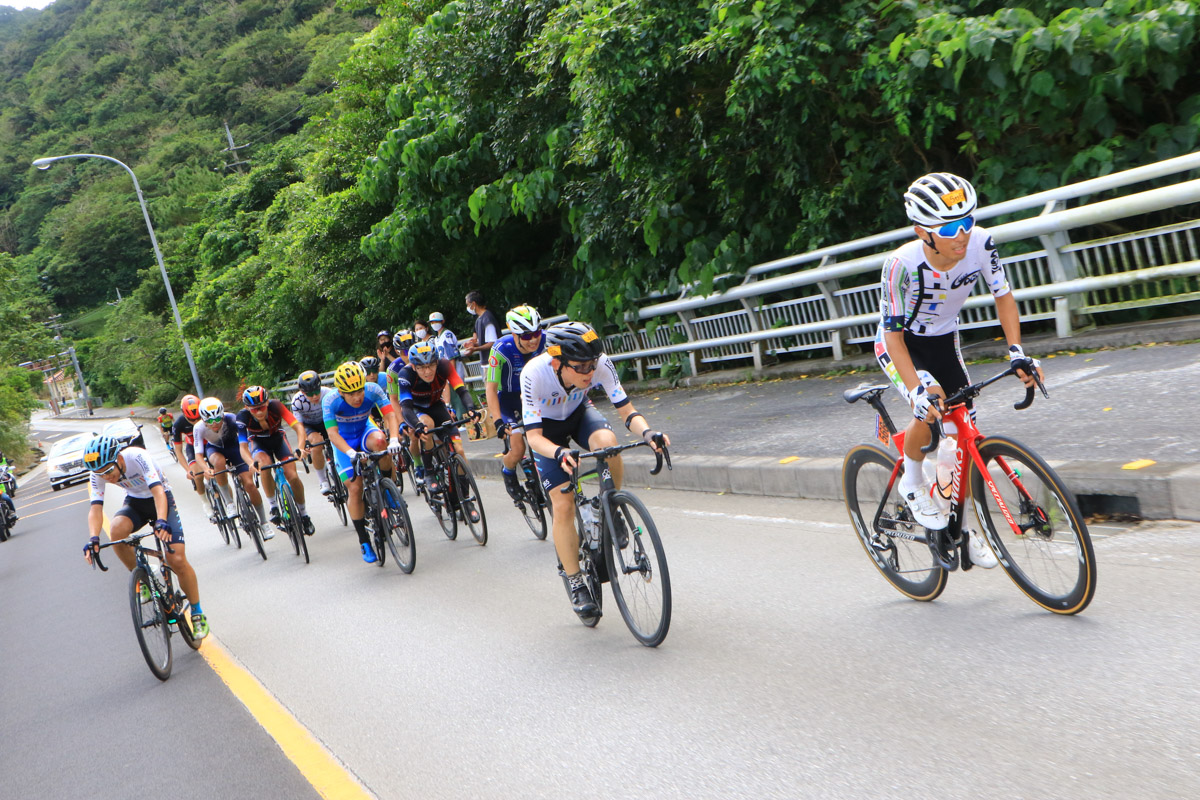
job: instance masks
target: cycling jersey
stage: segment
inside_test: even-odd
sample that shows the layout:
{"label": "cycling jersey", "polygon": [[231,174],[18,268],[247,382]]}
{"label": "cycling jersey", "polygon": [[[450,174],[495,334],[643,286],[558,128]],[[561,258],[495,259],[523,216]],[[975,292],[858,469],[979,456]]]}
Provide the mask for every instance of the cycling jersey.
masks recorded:
{"label": "cycling jersey", "polygon": [[448,385],[457,393],[467,409],[474,409],[474,404],[462,380],[450,362],[445,359],[439,359],[432,382],[426,382],[419,377],[414,367],[407,366],[389,373],[391,388],[396,394],[404,419],[410,426],[415,427],[420,423],[417,411],[413,408],[427,409],[445,406],[442,397],[443,389]]}
{"label": "cycling jersey", "polygon": [[312,401],[301,391],[296,392],[291,402],[291,407],[295,415],[307,427],[324,430],[324,417],[322,407],[325,398],[331,394],[336,394],[335,390],[322,385],[317,401]]}
{"label": "cycling jersey", "polygon": [[903,330],[919,336],[940,336],[957,330],[959,312],[981,274],[995,298],[1009,293],[1010,289],[992,237],[983,226],[976,226],[971,235],[964,258],[946,272],[937,272],[926,262],[924,242],[916,239],[896,249],[885,261],[882,272],[881,325],[885,331],[897,332]]}
{"label": "cycling jersey", "polygon": [[194,444],[193,433],[195,423],[181,415],[181,417],[175,419],[171,428],[171,438],[172,442],[190,445]]}
{"label": "cycling jersey", "polygon": [[231,412],[224,412],[224,422],[219,431],[215,431],[202,420],[196,423],[193,429],[194,438],[221,450],[238,450],[239,441],[245,441],[242,437],[243,425]]}
{"label": "cycling jersey", "polygon": [[[127,446],[118,456],[124,460],[124,470],[122,476],[115,484],[125,489],[127,497],[145,499],[153,497],[152,487],[159,485],[169,492],[171,488],[166,478],[159,470],[148,452],[141,448]],[[89,474],[89,496],[91,504],[103,504],[106,487],[109,483],[95,472]]]}
{"label": "cycling jersey", "polygon": [[560,381],[548,353],[544,353],[528,361],[521,373],[522,411],[523,421],[527,429],[541,427],[544,420],[565,420],[581,405],[585,402],[587,393],[597,385],[601,386],[615,407],[620,409],[630,401],[618,378],[615,366],[605,353],[600,355],[591,385],[584,389],[574,388],[567,390]]}
{"label": "cycling jersey", "polygon": [[261,422],[255,417],[249,408],[242,409],[237,415],[237,420],[243,427],[239,432],[239,441],[248,443],[253,439],[265,439],[281,431],[283,422],[293,426],[296,420],[291,411],[281,401],[272,399],[267,404],[267,414]]}
{"label": "cycling jersey", "polygon": [[360,441],[367,427],[371,410],[377,407],[384,415],[392,410],[391,403],[377,383],[365,383],[364,400],[360,406],[355,407],[346,402],[339,392],[333,391],[323,397],[322,401],[323,419],[326,430],[337,426],[339,433],[346,442]]}
{"label": "cycling jersey", "polygon": [[529,354],[520,352],[513,334],[503,336],[494,344],[489,354],[485,382],[496,383],[501,399],[506,395],[517,397],[520,393],[520,375],[526,363],[544,352],[546,345],[545,336],[541,337],[537,348]]}
{"label": "cycling jersey", "polygon": [[160,427],[164,433],[171,431],[173,426],[173,416],[169,413],[157,416]]}

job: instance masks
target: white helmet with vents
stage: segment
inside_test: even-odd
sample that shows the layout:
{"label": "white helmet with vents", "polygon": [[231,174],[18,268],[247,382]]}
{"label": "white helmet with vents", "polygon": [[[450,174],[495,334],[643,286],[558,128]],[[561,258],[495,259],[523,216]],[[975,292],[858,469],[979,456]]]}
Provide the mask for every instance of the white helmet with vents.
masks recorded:
{"label": "white helmet with vents", "polygon": [[916,224],[930,228],[935,228],[974,214],[977,207],[977,194],[972,185],[966,180],[950,173],[930,173],[913,182],[904,195],[905,207],[908,218]]}

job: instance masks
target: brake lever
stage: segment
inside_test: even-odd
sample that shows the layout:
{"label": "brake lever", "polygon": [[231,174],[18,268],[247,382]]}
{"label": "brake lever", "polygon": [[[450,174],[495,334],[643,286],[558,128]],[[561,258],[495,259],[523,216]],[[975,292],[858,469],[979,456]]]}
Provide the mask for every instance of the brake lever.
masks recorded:
{"label": "brake lever", "polygon": [[559,491],[564,494],[573,493],[576,489],[579,464],[579,450],[571,450],[569,453],[575,461],[575,466],[572,470],[568,483]]}

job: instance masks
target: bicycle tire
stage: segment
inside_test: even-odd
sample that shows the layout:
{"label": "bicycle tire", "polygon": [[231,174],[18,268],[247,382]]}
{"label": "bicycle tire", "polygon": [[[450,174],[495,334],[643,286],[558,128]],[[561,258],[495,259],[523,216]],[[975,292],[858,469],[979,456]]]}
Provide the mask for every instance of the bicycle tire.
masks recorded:
{"label": "bicycle tire", "polygon": [[[671,626],[672,597],[668,565],[657,528],[645,505],[634,495],[622,489],[609,494],[605,519],[604,547],[610,587],[619,610],[629,630],[640,643],[649,647],[657,647],[665,638]],[[625,526],[624,548],[618,547],[622,540],[616,535],[620,524]]]}
{"label": "bicycle tire", "polygon": [[381,504],[379,515],[382,531],[398,567],[406,574],[411,574],[415,566],[415,537],[407,506],[397,486],[390,479],[382,478],[379,489]]}
{"label": "bicycle tire", "polygon": [[842,475],[845,502],[852,523],[861,544],[882,576],[904,595],[922,602],[932,601],[941,594],[948,582],[948,572],[936,563],[928,543],[908,538],[887,536],[879,524],[903,534],[920,534],[920,526],[914,521],[895,484],[891,486],[888,495],[883,497],[897,459],[892,454],[874,445],[864,444],[852,448],[845,457]]}
{"label": "bicycle tire", "polygon": [[444,487],[437,497],[426,485],[426,499],[427,503],[437,519],[446,537],[451,540],[455,540],[457,536],[457,519],[455,511],[450,507],[449,496],[448,470],[439,458],[434,457],[434,466],[427,469],[427,475],[439,474]]}
{"label": "bicycle tire", "polygon": [[[457,505],[462,511],[464,521],[473,536],[481,546],[486,546],[488,538],[488,531],[486,514],[477,484],[468,464],[462,456],[455,454],[450,463],[450,472],[455,480]],[[471,522],[469,511],[472,503],[477,510],[480,518],[478,522]],[[458,470],[456,474],[455,466]]]}
{"label": "bicycle tire", "polygon": [[522,498],[517,504],[528,526],[535,537],[540,540],[545,540],[547,536],[549,527],[547,523],[546,508],[541,486],[538,481],[536,471],[532,463],[528,463],[524,459],[517,465],[521,468],[524,478]]}
{"label": "bicycle tire", "polygon": [[280,515],[283,527],[294,550],[294,555],[299,556],[301,552],[301,540],[303,533],[299,526],[299,513],[289,487],[280,487],[277,482],[277,490],[279,495],[278,502]]}
{"label": "bicycle tire", "polygon": [[180,635],[189,648],[196,650],[200,649],[201,641],[194,638],[191,623],[190,603],[181,591],[175,590],[172,584],[168,582],[168,592],[174,596],[175,608],[179,610],[177,618],[177,627]]}
{"label": "bicycle tire", "polygon": [[219,492],[215,487],[214,482],[206,482],[206,494],[208,495],[209,505],[213,512],[219,532],[226,546],[230,544],[230,535],[226,523],[226,517],[224,504]]}
{"label": "bicycle tire", "polygon": [[416,487],[415,470],[415,466],[413,458],[407,446],[401,448],[401,454],[400,458],[401,464],[397,474],[400,479],[396,483],[402,495],[405,490],[405,485],[402,479],[403,474],[406,473],[410,476],[409,479],[413,486],[415,493],[420,494]]}
{"label": "bicycle tire", "polygon": [[[1005,507],[1022,533],[1016,533],[976,463],[972,463],[971,479],[972,501],[980,524],[1003,569],[1023,593],[1043,608],[1058,614],[1071,615],[1084,611],[1094,596],[1097,578],[1095,554],[1087,527],[1073,494],[1043,459],[1023,444],[1009,437],[991,436],[978,443],[979,454]],[[1005,464],[1014,469],[1015,483],[1004,468]]]}
{"label": "bicycle tire", "polygon": [[139,565],[132,571],[129,584],[129,590],[133,622],[139,645],[145,660],[151,671],[160,681],[165,681],[170,677],[172,666],[171,635],[165,609],[159,599],[154,597],[152,592],[149,600],[142,602],[139,585],[143,583],[147,586],[152,586],[151,579],[146,569]]}
{"label": "bicycle tire", "polygon": [[267,561],[267,557],[262,536],[262,528],[256,512],[243,487],[239,486],[237,490],[239,513],[239,517],[244,531],[249,535],[262,559]]}
{"label": "bicycle tire", "polygon": [[[225,508],[226,514],[225,520],[227,528],[234,543],[237,549],[242,549],[242,544],[241,535],[239,529],[239,518],[228,516],[228,508]],[[234,502],[236,505],[236,498]]]}
{"label": "bicycle tire", "polygon": [[[580,621],[587,627],[595,627],[603,615],[603,584],[605,577],[601,571],[602,564],[604,557],[602,553],[589,549],[585,541],[585,526],[577,504],[575,510],[576,530],[580,538],[580,572],[597,607],[597,613],[591,617],[580,617]],[[564,573],[563,580],[569,597],[570,593],[569,583]]]}
{"label": "bicycle tire", "polygon": [[10,528],[7,509],[0,510],[0,542],[3,542],[10,538],[9,531]]}

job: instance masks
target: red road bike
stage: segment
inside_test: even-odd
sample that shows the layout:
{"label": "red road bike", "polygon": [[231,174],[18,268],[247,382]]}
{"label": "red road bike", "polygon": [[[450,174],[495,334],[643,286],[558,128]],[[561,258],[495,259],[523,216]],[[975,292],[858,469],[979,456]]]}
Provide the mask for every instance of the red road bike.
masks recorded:
{"label": "red road bike", "polygon": [[[1085,609],[1094,595],[1097,577],[1095,557],[1088,530],[1073,495],[1050,466],[1028,447],[1009,437],[982,435],[973,423],[965,402],[978,396],[984,387],[1016,373],[1016,365],[980,383],[964,387],[944,400],[944,420],[955,424],[958,434],[952,477],[947,486],[935,482],[931,492],[942,492],[935,502],[949,503],[949,526],[943,531],[931,531],[916,523],[896,487],[905,462],[890,451],[873,444],[860,444],[849,451],[843,464],[843,486],[847,509],[863,547],[880,573],[902,593],[916,600],[931,601],[943,593],[950,571],[971,569],[964,512],[969,497],[984,535],[1004,571],[1027,596],[1042,607],[1058,614],[1075,614]],[[856,387],[843,393],[849,404],[865,398],[877,413],[876,434],[886,448],[890,443],[902,454],[904,433],[897,431],[880,398],[890,388],[889,384]],[[933,423],[933,440],[922,452],[935,453],[943,423]],[[1032,403],[1036,390],[1029,386],[1024,400],[1013,407],[1023,409]],[[1037,386],[1048,397],[1045,387],[1037,380]]]}

